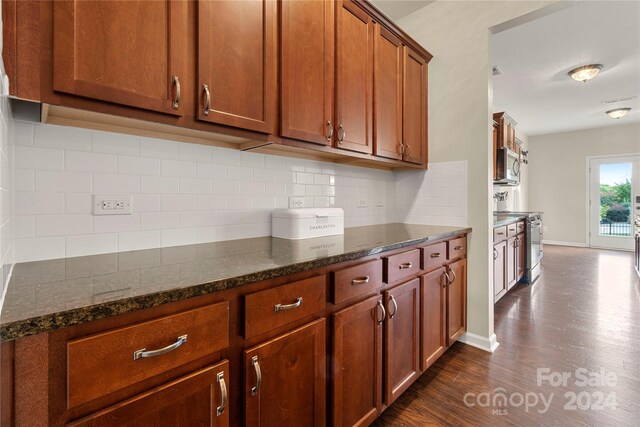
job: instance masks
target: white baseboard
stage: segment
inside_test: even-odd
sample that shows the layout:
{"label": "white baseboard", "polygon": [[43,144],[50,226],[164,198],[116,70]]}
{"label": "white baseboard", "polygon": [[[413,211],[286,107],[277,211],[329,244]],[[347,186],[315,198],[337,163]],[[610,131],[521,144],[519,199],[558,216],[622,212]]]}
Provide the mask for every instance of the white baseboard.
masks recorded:
{"label": "white baseboard", "polygon": [[587,245],[583,243],[571,242],[556,241],[550,240],[543,240],[542,242],[543,244],[556,245],[562,246],[579,247],[587,247]]}
{"label": "white baseboard", "polygon": [[482,336],[478,335],[468,332],[467,332],[461,336],[459,340],[460,341],[468,345],[478,348],[487,352],[493,353],[498,348],[499,344],[497,340],[496,334],[492,334],[489,338]]}

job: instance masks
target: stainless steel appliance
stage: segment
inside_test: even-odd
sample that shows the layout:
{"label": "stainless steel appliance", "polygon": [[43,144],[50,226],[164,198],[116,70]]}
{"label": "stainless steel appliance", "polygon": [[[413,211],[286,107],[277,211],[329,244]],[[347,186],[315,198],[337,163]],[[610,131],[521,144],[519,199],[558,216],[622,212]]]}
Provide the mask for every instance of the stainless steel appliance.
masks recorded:
{"label": "stainless steel appliance", "polygon": [[493,181],[495,185],[501,185],[516,186],[520,184],[520,167],[521,167],[518,154],[508,148],[497,148],[496,169],[497,179]]}
{"label": "stainless steel appliance", "polygon": [[526,266],[525,274],[522,280],[523,283],[533,283],[539,276],[541,272],[541,261],[543,257],[543,229],[542,212],[506,212],[495,212],[501,215],[522,216],[526,216],[526,233],[525,237],[526,241]]}

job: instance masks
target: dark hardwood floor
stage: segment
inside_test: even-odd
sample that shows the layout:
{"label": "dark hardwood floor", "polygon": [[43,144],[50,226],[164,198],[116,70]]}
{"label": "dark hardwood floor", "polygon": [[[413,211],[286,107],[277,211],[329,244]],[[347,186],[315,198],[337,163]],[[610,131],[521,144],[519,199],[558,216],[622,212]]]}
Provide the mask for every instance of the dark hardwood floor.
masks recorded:
{"label": "dark hardwood floor", "polygon": [[[512,425],[517,426],[640,426],[640,281],[634,269],[632,253],[546,245],[542,277],[532,286],[518,285],[495,305],[495,329],[500,345],[493,355],[460,343],[455,344],[392,405],[376,421],[375,426],[471,425],[476,426]],[[547,381],[537,385],[538,368],[547,368],[552,372],[570,372],[565,385],[553,386]],[[598,374],[601,383],[582,384],[585,376],[595,379]],[[501,394],[509,399],[507,405],[499,406]],[[542,398],[551,402],[546,410]],[[521,404],[521,397],[531,404]]]}

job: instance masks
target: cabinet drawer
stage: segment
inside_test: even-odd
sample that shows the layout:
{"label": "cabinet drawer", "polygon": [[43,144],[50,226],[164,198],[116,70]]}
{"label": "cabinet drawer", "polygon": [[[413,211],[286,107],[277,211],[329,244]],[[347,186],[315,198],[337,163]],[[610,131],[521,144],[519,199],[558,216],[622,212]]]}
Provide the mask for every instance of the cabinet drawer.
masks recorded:
{"label": "cabinet drawer", "polygon": [[499,242],[507,239],[507,227],[505,226],[500,226],[502,227],[498,227],[494,228],[494,243],[498,243]]}
{"label": "cabinet drawer", "polygon": [[507,227],[507,237],[509,238],[515,236],[517,233],[517,227],[516,223],[512,223],[514,224],[508,224]]}
{"label": "cabinet drawer", "polygon": [[447,259],[450,260],[466,255],[466,236],[461,238],[455,239],[448,241],[448,254]]}
{"label": "cabinet drawer", "polygon": [[517,230],[517,234],[523,233],[525,230],[525,222],[523,221],[516,223]]}
{"label": "cabinet drawer", "polygon": [[245,338],[250,338],[265,332],[306,317],[323,311],[326,303],[326,277],[322,275],[247,295],[245,297]]}
{"label": "cabinet drawer", "polygon": [[360,296],[365,296],[381,286],[382,282],[382,260],[375,260],[350,267],[333,272],[333,304],[339,304],[353,298]]}
{"label": "cabinet drawer", "polygon": [[67,403],[69,409],[175,368],[225,348],[229,346],[229,302],[222,302],[153,320],[67,342],[68,390]]}
{"label": "cabinet drawer", "polygon": [[388,283],[394,283],[407,277],[409,277],[419,272],[420,268],[420,249],[416,249],[394,255],[384,258],[385,272],[385,281]]}
{"label": "cabinet drawer", "polygon": [[422,248],[422,268],[426,271],[430,271],[439,267],[445,263],[446,259],[446,255],[447,243],[445,242],[430,245]]}

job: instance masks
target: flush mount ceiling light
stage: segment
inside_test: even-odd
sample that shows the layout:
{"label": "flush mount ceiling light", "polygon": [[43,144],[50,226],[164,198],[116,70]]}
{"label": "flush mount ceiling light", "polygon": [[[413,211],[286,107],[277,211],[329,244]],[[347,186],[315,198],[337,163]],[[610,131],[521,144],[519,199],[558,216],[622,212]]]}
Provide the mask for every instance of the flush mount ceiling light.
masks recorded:
{"label": "flush mount ceiling light", "polygon": [[600,71],[604,67],[600,64],[591,64],[576,68],[568,72],[569,76],[571,76],[574,80],[582,82],[586,82],[591,79],[595,77]]}
{"label": "flush mount ceiling light", "polygon": [[625,116],[631,109],[632,108],[618,108],[612,110],[606,111],[606,114],[610,117],[614,119],[619,119]]}

